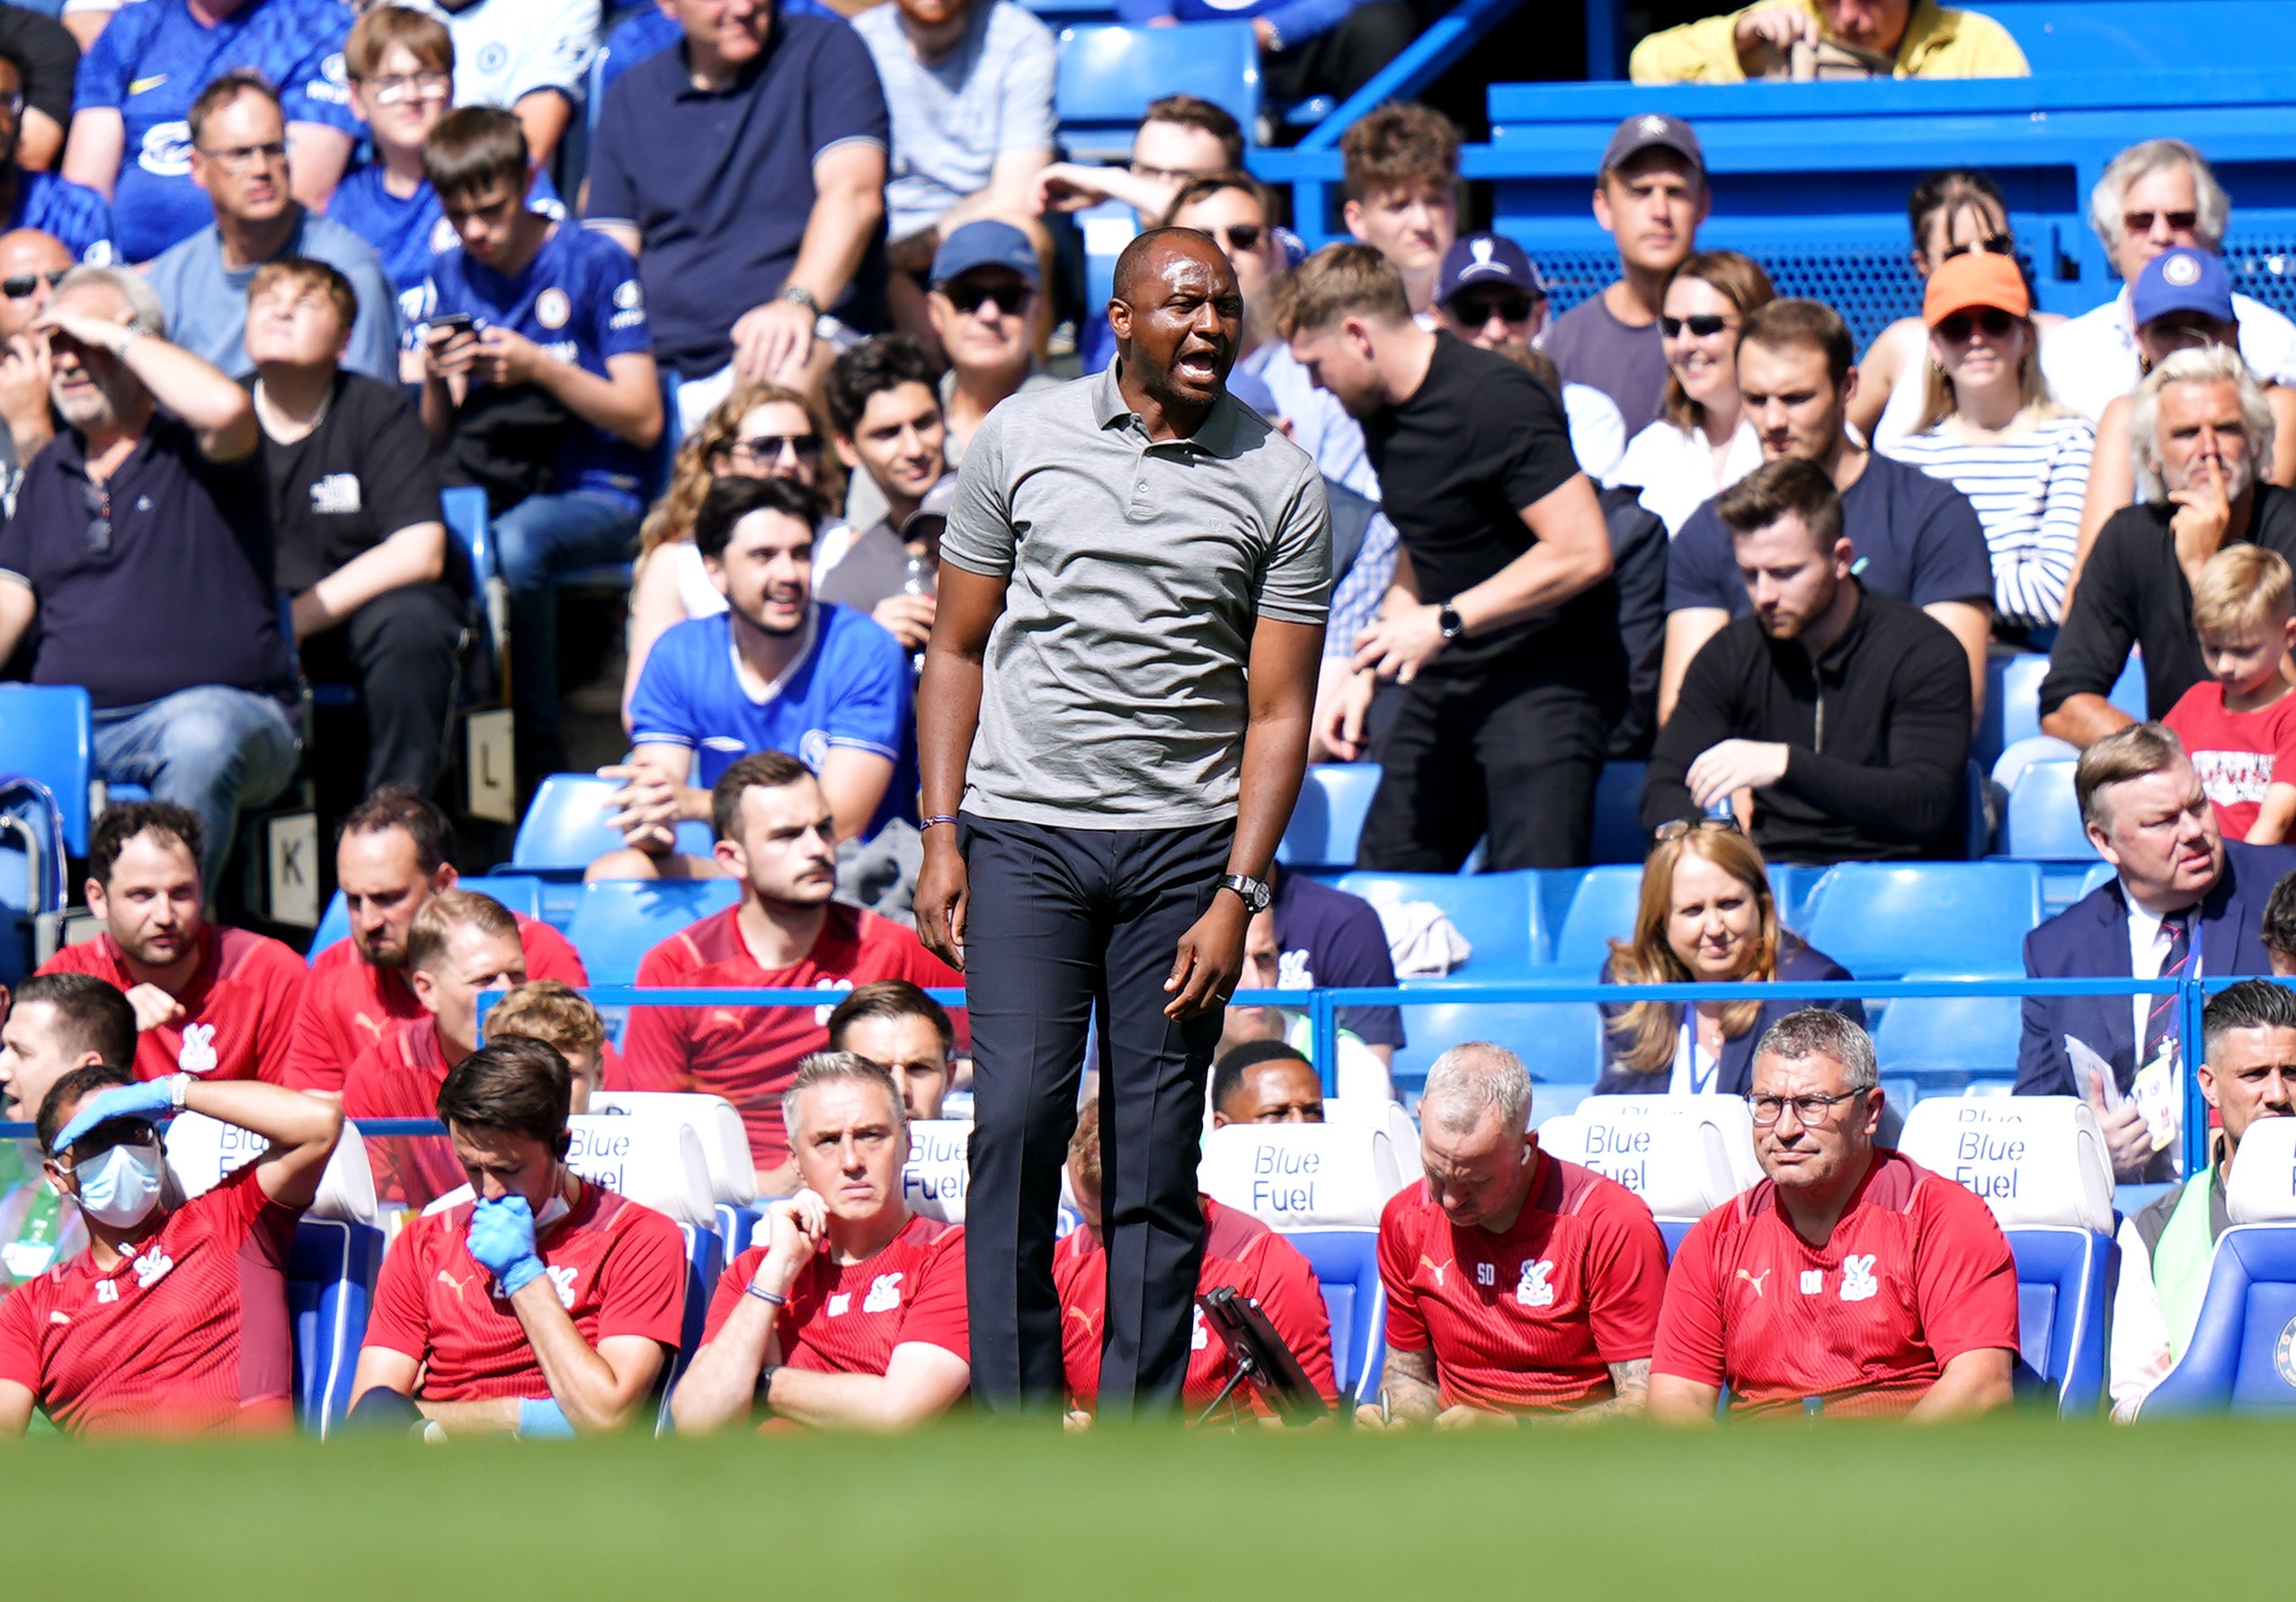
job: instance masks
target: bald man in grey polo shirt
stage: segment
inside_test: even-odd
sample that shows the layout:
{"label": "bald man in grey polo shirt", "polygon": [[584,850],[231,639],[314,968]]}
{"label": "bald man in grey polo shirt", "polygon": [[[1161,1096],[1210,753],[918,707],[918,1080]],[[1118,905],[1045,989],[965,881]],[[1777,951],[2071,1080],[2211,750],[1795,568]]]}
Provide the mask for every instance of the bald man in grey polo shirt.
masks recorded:
{"label": "bald man in grey polo shirt", "polygon": [[1173,1409],[1186,1372],[1205,1225],[1195,1181],[1206,1078],[1252,912],[1268,903],[1267,875],[1302,782],[1330,586],[1328,513],[1315,462],[1224,387],[1238,349],[1242,303],[1232,267],[1206,235],[1164,228],[1138,236],[1119,260],[1108,316],[1119,358],[1104,374],[1007,400],[988,416],[967,449],[943,544],[937,619],[918,701],[926,845],[915,909],[926,946],[965,971],[975,1068],[966,1248],[973,1394],[992,1411],[1059,1411],[1064,1379],[1052,1259],[1059,1187],[1091,1012],[1099,1004],[1104,1238],[1109,1256],[1099,1407],[1114,1417]]}

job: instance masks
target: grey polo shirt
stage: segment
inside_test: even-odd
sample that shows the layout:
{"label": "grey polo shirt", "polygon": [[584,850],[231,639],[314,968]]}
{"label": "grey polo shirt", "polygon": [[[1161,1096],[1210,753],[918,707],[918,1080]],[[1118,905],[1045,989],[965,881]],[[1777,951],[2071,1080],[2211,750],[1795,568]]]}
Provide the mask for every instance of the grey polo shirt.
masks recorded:
{"label": "grey polo shirt", "polygon": [[1247,709],[1245,672],[1256,619],[1322,627],[1330,591],[1329,520],[1321,476],[1312,458],[1241,403],[1224,396],[1194,437],[1155,443],[1122,397],[1115,365],[1099,375],[1009,398],[985,419],[965,456],[941,559],[966,571],[1011,581],[988,645],[980,721],[970,759],[964,807],[979,816],[1063,827],[1139,830],[1203,826],[1235,816]]}

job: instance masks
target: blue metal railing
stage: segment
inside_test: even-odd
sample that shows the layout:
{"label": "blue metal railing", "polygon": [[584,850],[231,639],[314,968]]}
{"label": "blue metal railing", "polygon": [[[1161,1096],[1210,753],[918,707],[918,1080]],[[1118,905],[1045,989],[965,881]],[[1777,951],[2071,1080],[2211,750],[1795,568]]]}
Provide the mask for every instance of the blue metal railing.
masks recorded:
{"label": "blue metal railing", "polygon": [[[2176,995],[2179,1062],[2194,1060],[2188,1043],[2199,1041],[2204,1000],[2238,979],[2142,981],[2121,978],[1927,979],[1922,980],[1653,984],[1562,984],[1514,982],[1431,983],[1411,986],[1238,991],[1231,1004],[1278,1007],[1306,1013],[1325,1094],[1336,1093],[1339,1008],[1371,1006],[1576,1004],[1656,1001],[1678,1003],[1789,997],[1809,1001],[1990,997]],[[769,989],[595,986],[582,992],[599,1009],[636,1006],[715,1007],[820,1007],[841,991]],[[2208,1161],[2208,1109],[2194,1074],[2186,1073],[2183,1087],[2182,1139],[2185,1172]],[[444,1126],[433,1119],[359,1119],[361,1134],[373,1136],[444,1136]],[[957,987],[929,991],[943,1005],[962,1007],[966,992]],[[31,1125],[0,1123],[0,1138],[31,1136]],[[499,993],[491,992],[479,997],[480,1027]]]}

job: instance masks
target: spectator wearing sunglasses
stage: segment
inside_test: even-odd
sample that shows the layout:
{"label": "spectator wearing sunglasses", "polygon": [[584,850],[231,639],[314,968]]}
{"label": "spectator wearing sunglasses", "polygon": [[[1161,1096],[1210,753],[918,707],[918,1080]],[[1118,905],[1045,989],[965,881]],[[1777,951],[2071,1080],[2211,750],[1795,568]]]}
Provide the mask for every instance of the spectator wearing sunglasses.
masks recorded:
{"label": "spectator wearing sunglasses", "polygon": [[1668,366],[1664,415],[1634,437],[1606,482],[1637,489],[1641,504],[1665,522],[1669,536],[1678,530],[1695,510],[1753,469],[1762,459],[1761,443],[1740,394],[1737,372],[1737,340],[1747,317],[1775,297],[1769,279],[1758,265],[1740,253],[1723,251],[1695,254],[1678,268],[1662,293],[1660,328]]}
{"label": "spectator wearing sunglasses", "polygon": [[[2111,400],[2133,391],[2142,375],[2133,303],[2133,287],[2149,261],[2176,246],[2220,253],[2230,219],[2230,200],[2201,153],[2182,140],[2146,140],[2122,152],[2110,163],[2090,195],[2090,220],[2124,287],[2116,298],[2054,330],[2042,343],[2042,367],[2051,390],[2073,410],[2096,422]],[[2296,323],[2248,296],[2233,295],[2239,349],[2257,378],[2275,383],[2296,383]]]}
{"label": "spectator wearing sunglasses", "polygon": [[31,229],[17,229],[0,236],[0,422],[6,429],[0,441],[0,511],[12,515],[24,468],[55,435],[55,419],[49,390],[52,375],[46,345],[28,329],[48,304],[55,284],[71,269],[70,252],[51,235]]}
{"label": "spectator wearing sunglasses", "polygon": [[[742,384],[716,406],[681,446],[672,467],[669,490],[652,506],[642,526],[633,585],[623,705],[625,726],[647,654],[664,631],[687,619],[716,616],[726,610],[726,599],[711,580],[692,534],[695,517],[711,484],[724,476],[790,478],[809,490],[823,493],[837,472],[833,458],[824,458],[824,437],[802,396],[772,384]],[[826,519],[817,530],[817,541],[842,534],[842,524]]]}
{"label": "spectator wearing sunglasses", "polygon": [[[39,229],[59,238],[75,258],[100,264],[113,259],[111,207],[100,193],[47,171],[61,144],[61,118],[67,118],[77,48],[58,23],[13,5],[0,4],[0,210],[5,210],[8,229]],[[34,54],[29,31],[45,36],[52,29],[54,57]],[[60,68],[61,104],[51,98]]]}
{"label": "spectator wearing sunglasses", "polygon": [[296,767],[297,671],[277,605],[269,494],[258,452],[262,435],[248,391],[205,361],[165,340],[165,314],[147,280],[126,270],[80,266],[67,273],[30,330],[49,344],[52,399],[65,426],[27,468],[15,514],[0,532],[0,661],[30,637],[34,683],[85,685],[95,707],[95,774],[111,783],[134,783],[198,814],[203,826],[205,882],[219,885],[241,808],[261,805],[284,790]]}
{"label": "spectator wearing sunglasses", "polygon": [[884,507],[882,515],[865,528],[850,529],[857,513],[849,498],[849,538],[814,558],[814,597],[870,615],[913,654],[923,649],[934,622],[936,584],[912,592],[910,563],[913,555],[938,567],[938,533],[911,547],[909,529],[930,493],[947,476],[946,432],[933,361],[920,343],[904,334],[875,336],[840,356],[831,367],[824,387],[835,449],[845,465],[868,481]]}
{"label": "spectator wearing sunglasses", "polygon": [[[2157,255],[2140,273],[2130,298],[2136,324],[2140,367],[2147,374],[2177,351],[2212,345],[2237,347],[2239,333],[2230,278],[2220,258],[2211,253],[2179,246]],[[2134,464],[2130,451],[2109,448],[2093,459],[2081,516],[2080,534],[2068,598],[2105,521],[2136,501]],[[2275,424],[2270,461],[2258,464],[2261,478],[2283,489],[2296,484],[2296,389],[2259,378]],[[2113,399],[2097,424],[2096,437],[2111,442],[2128,439],[2134,393]]]}
{"label": "spectator wearing sunglasses", "polygon": [[[2005,199],[1989,176],[1969,169],[1952,169],[1929,174],[1909,194],[1908,211],[1912,243],[1909,259],[1917,277],[1925,281],[1945,261],[1975,252],[2015,258],[2016,249]],[[1927,397],[1926,379],[1930,362],[1929,329],[1920,316],[1899,318],[1876,337],[1859,366],[1859,385],[1848,402],[1849,423],[1879,450],[1913,431]],[[2068,320],[2063,316],[2034,310],[2030,318],[2043,337]]]}
{"label": "spectator wearing sunglasses", "polygon": [[2087,419],[2069,414],[2051,396],[2040,369],[2038,334],[2023,272],[2009,256],[1980,252],[1961,254],[1944,263],[1928,279],[1923,315],[1931,330],[1931,357],[1925,403],[1914,431],[1885,449],[1888,455],[1952,485],[1969,499],[1984,530],[1993,571],[1995,635],[2023,645],[2036,631],[2052,630],[2064,615],[2095,436]]}
{"label": "spectator wearing sunglasses", "polygon": [[1714,503],[1751,610],[1709,637],[1690,664],[1671,716],[1660,731],[1648,765],[1641,816],[1647,830],[1729,806],[1767,859],[1816,864],[1944,857],[1961,847],[1961,809],[1972,721],[1968,663],[1953,634],[1921,610],[1869,589],[1854,575],[1858,555],[1832,479],[1819,463],[1791,456],[1763,464]]}
{"label": "spectator wearing sunglasses", "polygon": [[148,269],[150,281],[166,307],[175,342],[236,378],[254,370],[245,343],[248,291],[254,273],[263,263],[293,257],[325,262],[352,284],[359,307],[342,360],[345,369],[387,383],[398,378],[396,306],[390,280],[372,246],[342,224],[307,209],[289,192],[286,125],[280,100],[269,84],[248,68],[221,76],[191,104],[189,116],[191,177],[212,206],[212,222],[166,250]]}
{"label": "spectator wearing sunglasses", "polygon": [[[1699,983],[1848,981],[1852,975],[1784,926],[1761,854],[1732,819],[1674,820],[1660,824],[1644,867],[1632,939],[1613,941],[1599,977],[1604,983]],[[1700,1001],[1686,1009],[1673,1001],[1604,1002],[1603,1066],[1596,1094],[1655,1093],[1743,1096],[1749,1091],[1754,1044],[1774,1022],[1802,1006],[1820,1005],[1864,1023],[1863,1003],[1854,998],[1816,1003],[1768,995],[1740,1001]]]}
{"label": "spectator wearing sunglasses", "polygon": [[[1433,309],[1437,323],[1470,344],[1505,354],[1529,351],[1546,324],[1549,297],[1534,263],[1517,244],[1487,232],[1456,238],[1445,253],[1437,272]],[[1582,472],[1597,482],[1605,480],[1619,462],[1628,441],[1622,415],[1608,396],[1590,385],[1565,382],[1559,383],[1573,450]]]}
{"label": "spectator wearing sunglasses", "polygon": [[1028,235],[1009,223],[984,218],[963,225],[947,236],[933,258],[927,304],[932,328],[951,365],[938,385],[946,424],[945,451],[950,467],[960,465],[966,444],[992,408],[1014,394],[1051,387],[1058,381],[1037,365],[1030,337],[1038,302],[1041,280],[1038,258]]}

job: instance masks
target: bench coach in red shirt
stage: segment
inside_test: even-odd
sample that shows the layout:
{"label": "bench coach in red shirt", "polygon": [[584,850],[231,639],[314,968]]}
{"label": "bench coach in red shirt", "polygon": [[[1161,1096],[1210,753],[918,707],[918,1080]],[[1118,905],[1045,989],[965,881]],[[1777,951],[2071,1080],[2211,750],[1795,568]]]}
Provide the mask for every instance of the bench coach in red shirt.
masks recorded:
{"label": "bench coach in red shirt", "polygon": [[2018,1343],[2018,1287],[2012,1253],[1988,1206],[1970,1190],[1873,1143],[1882,1108],[1873,1045],[1861,1027],[1838,1013],[1810,1008],[1784,1017],[1757,1044],[1750,1091],[1756,1153],[1766,1179],[1697,1222],[1679,1247],[1668,1284],[1650,1382],[1651,1413],[1670,1422],[1711,1423],[1725,1384],[1736,1415],[1815,1408],[1832,1412],[1934,1419],[1980,1414],[2009,1404]]}

